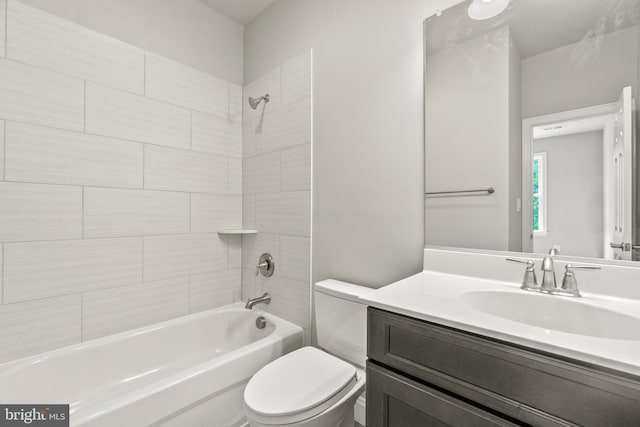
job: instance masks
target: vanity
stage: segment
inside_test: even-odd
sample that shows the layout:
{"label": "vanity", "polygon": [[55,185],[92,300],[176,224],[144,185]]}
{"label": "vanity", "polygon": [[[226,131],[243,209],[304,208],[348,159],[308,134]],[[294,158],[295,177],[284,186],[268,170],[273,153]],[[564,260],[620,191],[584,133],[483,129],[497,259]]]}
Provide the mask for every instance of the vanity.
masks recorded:
{"label": "vanity", "polygon": [[[603,265],[601,272],[576,274],[583,295],[580,299],[520,290],[523,268],[507,262],[503,253],[468,253],[456,250],[426,248],[425,253],[425,271],[375,291],[363,297],[368,305],[367,426],[505,426],[524,425],[547,426],[640,426],[640,294],[630,280],[633,270],[617,265]],[[606,283],[618,283],[603,293],[603,277]],[[556,260],[556,268],[560,273],[564,262]],[[542,258],[533,258],[538,269]]]}

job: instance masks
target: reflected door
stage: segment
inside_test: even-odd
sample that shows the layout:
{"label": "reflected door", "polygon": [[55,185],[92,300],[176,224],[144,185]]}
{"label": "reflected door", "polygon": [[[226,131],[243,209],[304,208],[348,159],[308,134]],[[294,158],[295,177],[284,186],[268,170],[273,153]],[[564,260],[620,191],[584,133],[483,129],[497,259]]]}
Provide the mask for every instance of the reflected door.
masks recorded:
{"label": "reflected door", "polygon": [[633,162],[633,145],[635,136],[633,130],[633,120],[634,110],[631,86],[623,89],[618,102],[618,110],[614,119],[614,127],[613,148],[609,156],[609,172],[605,186],[609,194],[607,194],[608,207],[608,235],[612,237],[608,243],[607,258],[626,260],[632,260],[633,198],[632,184],[633,174],[632,170]]}

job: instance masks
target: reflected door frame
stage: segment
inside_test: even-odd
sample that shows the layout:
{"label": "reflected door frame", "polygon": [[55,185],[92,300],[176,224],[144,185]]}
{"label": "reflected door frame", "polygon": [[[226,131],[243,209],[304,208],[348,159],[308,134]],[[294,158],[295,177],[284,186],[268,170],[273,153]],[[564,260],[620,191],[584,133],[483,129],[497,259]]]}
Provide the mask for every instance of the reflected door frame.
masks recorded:
{"label": "reflected door frame", "polygon": [[535,127],[582,119],[597,116],[603,116],[616,113],[618,108],[616,102],[605,104],[529,118],[522,121],[522,251],[526,253],[533,253],[533,202],[532,198],[533,190],[533,132]]}

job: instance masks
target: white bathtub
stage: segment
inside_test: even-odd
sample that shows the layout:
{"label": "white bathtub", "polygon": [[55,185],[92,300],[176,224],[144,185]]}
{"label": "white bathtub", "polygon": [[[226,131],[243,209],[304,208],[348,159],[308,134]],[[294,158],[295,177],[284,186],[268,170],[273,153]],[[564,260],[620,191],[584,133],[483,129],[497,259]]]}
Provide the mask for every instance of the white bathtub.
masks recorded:
{"label": "white bathtub", "polygon": [[[302,346],[303,332],[301,328],[264,312],[247,310],[240,303],[196,314],[6,363],[0,365],[0,403],[39,404],[70,404],[72,426],[138,427],[143,426],[240,426],[244,420],[242,396],[245,384],[258,369],[279,356]],[[261,314],[267,319],[267,327],[259,331],[254,320]]]}

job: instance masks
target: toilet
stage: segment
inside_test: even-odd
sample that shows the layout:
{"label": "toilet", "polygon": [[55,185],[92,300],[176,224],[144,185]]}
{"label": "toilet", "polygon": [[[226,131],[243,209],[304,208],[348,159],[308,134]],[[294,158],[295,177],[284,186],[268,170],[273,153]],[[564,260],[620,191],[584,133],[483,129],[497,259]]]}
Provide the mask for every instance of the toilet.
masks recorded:
{"label": "toilet", "polygon": [[359,298],[373,289],[334,280],[325,280],[314,285],[315,313],[318,348],[307,346],[287,354],[271,362],[258,371],[247,384],[244,394],[244,404],[250,427],[298,426],[311,427],[354,427],[354,404],[356,408],[355,420],[364,426],[364,391],[366,376],[364,371],[366,358],[366,305],[359,302]]}

